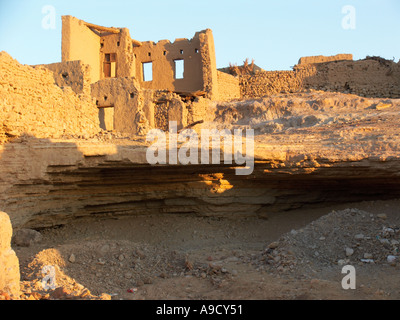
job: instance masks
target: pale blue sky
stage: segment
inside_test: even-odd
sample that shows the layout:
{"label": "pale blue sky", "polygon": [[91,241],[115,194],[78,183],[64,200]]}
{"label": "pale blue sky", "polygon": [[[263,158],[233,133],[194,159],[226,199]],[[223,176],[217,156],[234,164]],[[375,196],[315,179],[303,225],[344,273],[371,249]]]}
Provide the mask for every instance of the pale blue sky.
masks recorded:
{"label": "pale blue sky", "polygon": [[[398,61],[400,57],[400,0],[394,0],[240,0],[204,0],[200,1],[182,0],[68,0],[0,0],[0,51],[5,50],[23,64],[36,64],[57,62],[61,60],[61,15],[72,15],[89,22],[105,26],[128,27],[132,37],[140,41],[168,39],[172,41],[176,38],[192,38],[196,31],[211,28],[214,34],[217,60],[217,67],[223,67],[233,63],[241,64],[245,58],[255,59],[256,64],[267,70],[287,70],[296,63],[301,56],[318,55],[333,55],[339,53],[352,53],[355,59],[362,59],[369,55],[374,55]],[[56,11],[56,29],[42,29],[43,14],[41,9],[46,5],[53,5]],[[356,22],[355,29],[342,29],[342,20],[345,16],[341,9],[346,5],[352,5],[356,11]]]}

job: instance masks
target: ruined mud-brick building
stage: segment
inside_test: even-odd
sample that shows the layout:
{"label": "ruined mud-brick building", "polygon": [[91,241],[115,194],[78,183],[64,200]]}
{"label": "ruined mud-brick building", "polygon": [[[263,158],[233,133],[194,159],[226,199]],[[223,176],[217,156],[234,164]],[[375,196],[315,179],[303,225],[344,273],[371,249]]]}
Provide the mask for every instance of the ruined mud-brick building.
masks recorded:
{"label": "ruined mud-brick building", "polygon": [[88,23],[71,16],[62,16],[62,62],[45,66],[53,71],[56,82],[60,87],[69,86],[77,93],[90,95],[95,99],[99,112],[100,124],[103,129],[132,134],[143,134],[150,128],[159,128],[167,131],[169,121],[177,121],[179,129],[190,123],[203,119],[206,115],[206,101],[240,98],[239,79],[217,70],[212,30],[209,29],[196,33],[192,39],[177,39],[172,43],[166,39],[158,42],[142,42],[132,39],[127,28],[109,28]]}
{"label": "ruined mud-brick building", "polygon": [[245,98],[257,98],[279,93],[289,93],[312,89],[350,93],[368,97],[400,98],[400,64],[376,57],[368,57],[354,62],[351,54],[340,54],[328,57],[320,56],[301,58],[291,71],[268,71],[258,70],[252,73],[236,75],[229,72],[229,68],[217,69],[213,35],[210,29],[197,32],[192,39],[177,39],[172,43],[167,40],[142,42],[132,39],[127,28],[119,28],[98,26],[70,16],[62,16],[62,62],[44,66],[53,71],[56,84],[61,87],[70,87],[77,94],[95,100],[101,129],[136,135],[142,135],[152,128],[167,130],[169,121],[177,121],[178,129],[200,120],[209,120],[212,115],[208,108],[211,101],[224,101]]}

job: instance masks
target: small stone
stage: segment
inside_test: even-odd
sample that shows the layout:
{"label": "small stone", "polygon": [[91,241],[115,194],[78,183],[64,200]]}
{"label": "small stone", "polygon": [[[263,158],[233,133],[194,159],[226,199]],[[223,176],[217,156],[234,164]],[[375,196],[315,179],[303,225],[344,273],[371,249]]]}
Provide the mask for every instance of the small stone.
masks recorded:
{"label": "small stone", "polygon": [[322,236],[322,237],[319,238],[320,241],[324,241],[326,238]]}
{"label": "small stone", "polygon": [[391,103],[387,103],[379,102],[375,107],[376,110],[382,110],[392,107],[392,104]]}
{"label": "small stone", "polygon": [[358,240],[363,239],[364,239],[364,235],[362,234],[358,234],[353,237]]}
{"label": "small stone", "polygon": [[103,300],[111,300],[111,295],[104,293],[103,292],[100,296],[100,299]]}
{"label": "small stone", "polygon": [[126,257],[122,254],[120,255],[119,255],[118,259],[119,261],[123,261],[125,258]]}
{"label": "small stone", "polygon": [[126,273],[125,273],[124,277],[127,279],[131,279],[133,275],[131,274],[133,273],[128,272]]}
{"label": "small stone", "polygon": [[142,250],[138,249],[136,249],[134,254],[140,258],[140,259],[144,259],[146,257],[144,252]]}
{"label": "small stone", "polygon": [[339,266],[346,264],[346,260],[342,259],[338,260],[338,265],[341,265]]}
{"label": "small stone", "polygon": [[74,263],[76,260],[76,258],[74,254],[71,254],[68,260],[69,262]]}
{"label": "small stone", "polygon": [[391,264],[395,262],[397,258],[396,256],[390,255],[387,257],[387,262]]}
{"label": "small stone", "polygon": [[148,277],[147,277],[143,278],[144,285],[145,284],[152,284],[153,282],[152,278]]}
{"label": "small stone", "polygon": [[29,229],[21,229],[17,230],[12,238],[12,243],[17,246],[26,247],[28,247],[35,243],[41,242],[42,238],[42,237],[41,233],[35,230]]}
{"label": "small stone", "polygon": [[278,247],[279,243],[277,242],[273,242],[269,244],[268,248],[270,249],[274,249]]}
{"label": "small stone", "polygon": [[86,287],[82,292],[80,296],[82,298],[92,295],[91,294],[90,292]]}
{"label": "small stone", "polygon": [[345,252],[346,250],[346,256],[348,256],[348,257],[353,255],[354,251],[352,248],[346,248]]}
{"label": "small stone", "polygon": [[65,298],[71,294],[70,290],[67,289],[63,287],[58,287],[52,292],[51,292],[50,296],[54,299],[61,299]]}
{"label": "small stone", "polygon": [[381,219],[386,220],[387,219],[387,215],[385,214],[378,214],[377,217]]}
{"label": "small stone", "polygon": [[370,253],[364,253],[364,259],[372,259],[373,257],[374,256]]}
{"label": "small stone", "polygon": [[370,259],[361,259],[361,262],[368,263],[374,263],[374,260]]}
{"label": "small stone", "polygon": [[201,276],[201,278],[205,279],[207,275],[206,274],[205,272],[202,272],[200,276]]}

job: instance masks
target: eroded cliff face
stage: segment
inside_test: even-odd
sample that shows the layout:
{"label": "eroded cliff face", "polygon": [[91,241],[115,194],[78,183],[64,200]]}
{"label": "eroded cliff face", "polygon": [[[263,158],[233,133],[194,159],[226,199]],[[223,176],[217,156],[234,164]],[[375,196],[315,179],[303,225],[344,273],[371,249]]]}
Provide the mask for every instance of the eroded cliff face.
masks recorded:
{"label": "eroded cliff face", "polygon": [[255,165],[253,173],[247,176],[236,175],[234,165],[213,165],[148,165],[146,158],[147,147],[144,143],[118,139],[107,142],[96,140],[54,140],[29,138],[24,141],[17,141],[1,146],[0,165],[1,176],[0,189],[0,209],[8,213],[15,228],[24,227],[39,228],[67,223],[73,219],[94,216],[111,216],[141,214],[157,214],[186,213],[209,216],[256,216],[267,217],[268,213],[311,205],[398,197],[400,193],[399,173],[400,163],[397,152],[355,152],[350,154],[345,150],[313,140],[290,147],[280,144],[257,142],[255,150]]}
{"label": "eroded cliff face", "polygon": [[315,91],[274,95],[267,98],[229,102],[213,102],[209,100],[197,104],[203,113],[198,112],[193,120],[205,120],[194,128],[198,134],[203,129],[253,129],[255,133],[254,169],[250,175],[236,175],[235,166],[221,162],[211,165],[150,165],[145,156],[149,145],[143,137],[99,133],[97,107],[85,94],[79,95],[67,88],[62,89],[57,86],[49,70],[20,65],[5,53],[0,53],[0,59],[8,77],[0,77],[1,109],[5,116],[0,129],[0,210],[8,213],[14,228],[26,227],[39,228],[67,223],[73,219],[92,216],[184,213],[219,216],[238,215],[255,215],[265,217],[271,212],[296,208],[300,206],[399,197],[399,119],[400,101],[395,99],[367,99],[355,95]]}

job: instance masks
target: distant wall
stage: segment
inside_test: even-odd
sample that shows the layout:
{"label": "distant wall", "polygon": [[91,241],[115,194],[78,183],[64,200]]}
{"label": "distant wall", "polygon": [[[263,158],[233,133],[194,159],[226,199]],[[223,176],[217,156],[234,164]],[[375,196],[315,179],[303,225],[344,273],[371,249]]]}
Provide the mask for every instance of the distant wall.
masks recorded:
{"label": "distant wall", "polygon": [[368,59],[354,61],[345,59],[341,60],[318,63],[305,63],[306,59],[302,58],[302,64],[296,65],[293,71],[273,71],[259,72],[254,75],[244,75],[240,76],[240,84],[241,96],[244,98],[254,98],[284,92],[295,92],[307,89],[313,89],[327,91],[333,91],[356,94],[362,96],[368,97],[389,98],[400,98],[400,64],[389,61]]}
{"label": "distant wall", "polygon": [[323,63],[335,61],[349,60],[352,61],[353,59],[353,55],[351,54],[336,54],[338,55],[330,56],[325,56],[321,55],[317,56],[313,56],[301,57],[299,60],[298,65],[311,64],[319,63]]}
{"label": "distant wall", "polygon": [[33,67],[22,65],[5,52],[0,52],[0,141],[5,142],[7,138],[27,134],[40,138],[55,138],[70,135],[79,135],[88,136],[96,134],[100,131],[97,110],[93,100],[88,95],[82,94],[78,95],[69,87],[60,88],[55,82],[53,72],[42,66]]}
{"label": "distant wall", "polygon": [[[355,94],[366,97],[389,98],[400,98],[400,64],[389,61],[380,61],[369,59],[355,61],[340,61],[308,66],[303,70],[300,65],[297,73],[303,77],[303,88],[310,88],[327,91],[335,91]],[[306,71],[312,69],[312,72],[308,71],[307,73],[312,75],[306,77],[302,74]]]}
{"label": "distant wall", "polygon": [[218,81],[218,100],[224,101],[236,99],[240,99],[241,95],[239,83],[239,78],[223,72],[219,71],[217,71]]}

